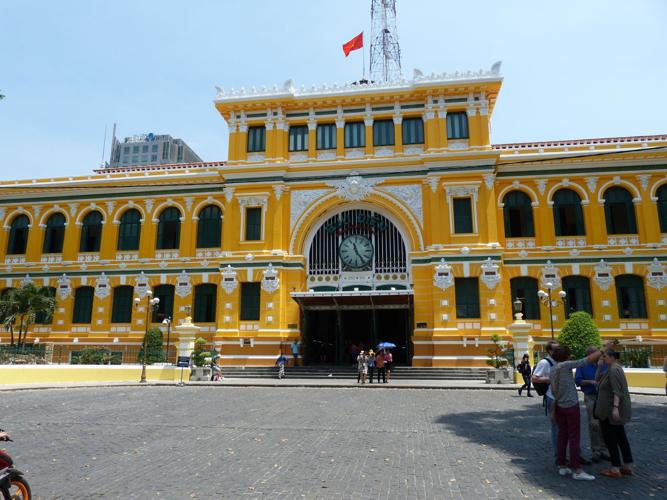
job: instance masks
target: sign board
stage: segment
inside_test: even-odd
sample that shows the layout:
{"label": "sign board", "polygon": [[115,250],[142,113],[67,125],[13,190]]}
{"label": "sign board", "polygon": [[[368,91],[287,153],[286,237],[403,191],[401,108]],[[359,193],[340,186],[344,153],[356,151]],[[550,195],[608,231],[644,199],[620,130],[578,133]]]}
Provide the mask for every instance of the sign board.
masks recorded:
{"label": "sign board", "polygon": [[178,356],[177,365],[177,367],[185,368],[190,366],[190,357],[186,356]]}

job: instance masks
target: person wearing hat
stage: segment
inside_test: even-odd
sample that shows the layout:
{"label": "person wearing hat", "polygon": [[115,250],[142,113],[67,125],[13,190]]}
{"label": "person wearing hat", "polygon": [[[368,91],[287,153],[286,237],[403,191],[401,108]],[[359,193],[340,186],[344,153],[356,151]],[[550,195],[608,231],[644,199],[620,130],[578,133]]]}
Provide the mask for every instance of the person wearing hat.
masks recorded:
{"label": "person wearing hat", "polygon": [[357,383],[362,382],[360,383],[365,384],[368,370],[367,357],[365,351],[361,350],[357,357],[357,364],[358,374]]}
{"label": "person wearing hat", "polygon": [[375,352],[371,349],[368,354],[367,362],[369,379],[369,383],[373,384],[373,378],[375,370]]}

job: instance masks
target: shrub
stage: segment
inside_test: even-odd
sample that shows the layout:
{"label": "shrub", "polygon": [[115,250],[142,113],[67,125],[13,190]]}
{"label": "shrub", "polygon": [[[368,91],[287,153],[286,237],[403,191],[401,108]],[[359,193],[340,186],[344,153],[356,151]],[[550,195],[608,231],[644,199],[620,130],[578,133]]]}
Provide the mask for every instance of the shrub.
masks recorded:
{"label": "shrub", "polygon": [[624,348],[621,354],[621,361],[624,366],[632,368],[649,368],[649,361],[651,354],[651,348]]}
{"label": "shrub", "polygon": [[205,350],[205,345],[207,341],[201,337],[197,339],[196,338],[195,343],[194,350],[192,354],[192,359],[195,366],[200,367],[210,364],[211,360],[211,352]]}
{"label": "shrub", "polygon": [[506,365],[508,361],[506,357],[506,351],[501,344],[501,337],[497,334],[495,334],[490,337],[494,345],[491,348],[487,349],[489,359],[486,361],[487,365],[491,366],[497,369],[502,367]]}
{"label": "shrub", "polygon": [[[161,329],[156,327],[149,329],[146,335],[146,342],[147,350],[146,363],[149,364],[164,362],[165,360],[165,354],[163,348],[163,335]],[[143,343],[139,351],[138,360],[139,364],[143,362]]]}
{"label": "shrub", "polygon": [[598,328],[590,315],[582,310],[571,314],[569,318],[565,323],[557,339],[559,344],[568,347],[575,359],[580,359],[586,356],[586,349],[590,346],[594,346],[600,348],[602,344]]}
{"label": "shrub", "polygon": [[71,361],[72,364],[94,365],[107,364],[115,364],[113,365],[121,364],[122,356],[121,352],[114,352],[104,348],[87,348],[81,351],[73,351]]}

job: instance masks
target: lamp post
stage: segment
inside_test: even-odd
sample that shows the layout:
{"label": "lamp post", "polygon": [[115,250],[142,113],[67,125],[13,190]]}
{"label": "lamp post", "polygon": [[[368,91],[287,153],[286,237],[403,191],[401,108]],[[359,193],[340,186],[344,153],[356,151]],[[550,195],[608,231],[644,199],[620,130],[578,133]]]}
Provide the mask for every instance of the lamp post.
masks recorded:
{"label": "lamp post", "polygon": [[166,325],[167,329],[167,338],[166,357],[166,362],[169,362],[169,357],[170,335],[170,326],[172,321],[171,317],[165,317],[163,321],[162,322],[163,325]]}
{"label": "lamp post", "polygon": [[[538,291],[538,297],[543,304],[548,305],[549,309],[550,328],[551,332],[551,338],[554,339],[554,335],[553,316],[552,312],[554,307],[556,307],[560,304],[558,302],[552,299],[552,292],[555,287],[552,282],[547,282],[546,287],[547,291],[541,290]],[[562,290],[558,293],[562,303],[565,304],[566,300],[566,292]]]}
{"label": "lamp post", "polygon": [[514,320],[518,321],[523,321],[523,304],[520,298],[517,297],[513,303]]}
{"label": "lamp post", "polygon": [[[155,307],[159,304],[160,300],[158,297],[152,298],[153,292],[149,289],[146,293],[146,310],[145,331],[143,343],[142,369],[140,383],[146,383],[146,367],[147,345],[147,337],[150,321],[150,314]],[[134,297],[135,306],[139,306],[142,298]]]}

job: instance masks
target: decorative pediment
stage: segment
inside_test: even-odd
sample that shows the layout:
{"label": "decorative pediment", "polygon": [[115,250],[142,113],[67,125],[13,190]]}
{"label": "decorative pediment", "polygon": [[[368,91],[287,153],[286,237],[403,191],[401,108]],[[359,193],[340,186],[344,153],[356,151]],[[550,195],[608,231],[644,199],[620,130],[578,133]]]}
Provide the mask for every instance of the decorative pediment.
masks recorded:
{"label": "decorative pediment", "polygon": [[433,280],[433,285],[443,290],[448,288],[454,284],[454,278],[451,266],[447,264],[444,259],[441,259],[439,264],[435,266],[435,270]]}
{"label": "decorative pediment", "polygon": [[[548,259],[545,265],[541,272],[541,284],[543,288],[559,288],[561,285],[560,270]],[[547,286],[550,282],[551,287]]]}
{"label": "decorative pediment", "polygon": [[648,267],[647,274],[647,281],[648,285],[654,288],[661,289],[664,287],[667,287],[667,275],[665,265],[660,262],[656,257]]}
{"label": "decorative pediment", "polygon": [[489,257],[481,266],[481,271],[482,271],[480,279],[489,289],[494,289],[500,281],[499,264],[494,261]]}
{"label": "decorative pediment", "polygon": [[94,295],[100,299],[104,299],[110,295],[111,291],[109,284],[109,280],[103,271],[97,279],[95,284],[95,288]]}
{"label": "decorative pediment", "polygon": [[175,289],[175,292],[178,296],[183,298],[190,295],[192,290],[192,287],[190,275],[183,270],[178,276]]}
{"label": "decorative pediment", "polygon": [[221,271],[222,279],[221,286],[227,294],[231,294],[238,286],[237,273],[230,265],[226,265],[228,266]]}
{"label": "decorative pediment", "polygon": [[58,287],[57,292],[59,297],[63,300],[69,297],[72,291],[70,278],[68,278],[66,274],[62,274],[62,275],[58,280]]}
{"label": "decorative pediment", "polygon": [[610,287],[613,282],[612,268],[603,260],[599,260],[601,261],[595,266],[595,274],[593,279],[602,290],[606,290]]}
{"label": "decorative pediment", "polygon": [[336,195],[341,198],[348,201],[357,201],[365,199],[371,192],[373,188],[380,180],[371,180],[363,178],[356,172],[352,172],[348,177],[340,181],[333,181],[326,184],[336,189]]}
{"label": "decorative pediment", "polygon": [[147,293],[150,288],[148,277],[142,271],[135,281],[135,286],[134,290],[136,295],[141,299],[145,297]]}

